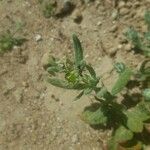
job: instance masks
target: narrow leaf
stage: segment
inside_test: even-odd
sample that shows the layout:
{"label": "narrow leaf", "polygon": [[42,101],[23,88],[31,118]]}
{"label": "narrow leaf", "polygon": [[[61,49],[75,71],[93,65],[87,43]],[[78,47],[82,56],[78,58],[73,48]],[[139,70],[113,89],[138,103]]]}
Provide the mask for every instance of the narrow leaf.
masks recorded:
{"label": "narrow leaf", "polygon": [[74,85],[70,84],[66,81],[60,79],[54,78],[50,78],[49,77],[48,82],[55,86],[62,88],[69,89],[81,90],[85,88],[85,85],[83,84],[78,84]]}
{"label": "narrow leaf", "polygon": [[149,89],[145,89],[143,92],[143,95],[146,101],[150,101],[150,88],[147,88]]}
{"label": "narrow leaf", "polygon": [[83,90],[78,96],[75,96],[77,97],[73,100],[75,101],[81,98],[84,94]]}
{"label": "narrow leaf", "polygon": [[125,72],[120,73],[119,76],[118,80],[117,81],[113,87],[111,93],[113,95],[115,95],[121,91],[126,85],[130,79],[131,75],[133,74],[131,70],[132,69],[127,68],[123,71]]}
{"label": "narrow leaf", "polygon": [[86,67],[90,74],[95,80],[96,78],[96,73],[94,69],[91,65],[86,65]]}
{"label": "narrow leaf", "polygon": [[75,53],[75,63],[77,67],[80,67],[83,61],[83,51],[80,41],[76,35],[74,33],[72,37],[73,37],[73,42]]}

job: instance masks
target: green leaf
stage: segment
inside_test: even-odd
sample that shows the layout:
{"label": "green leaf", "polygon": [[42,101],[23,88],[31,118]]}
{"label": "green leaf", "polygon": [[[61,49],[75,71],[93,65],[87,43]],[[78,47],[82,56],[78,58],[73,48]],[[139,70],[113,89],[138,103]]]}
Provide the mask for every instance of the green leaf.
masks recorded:
{"label": "green leaf", "polygon": [[131,75],[133,74],[131,70],[131,69],[126,67],[126,69],[124,70],[125,71],[119,74],[119,78],[113,87],[111,93],[113,95],[115,95],[121,91],[126,85],[130,79]]}
{"label": "green leaf", "polygon": [[121,126],[115,131],[115,135],[114,136],[116,141],[119,143],[125,142],[132,139],[133,137],[133,132],[129,130],[123,126]]}
{"label": "green leaf", "polygon": [[76,35],[74,33],[72,37],[73,37],[73,42],[75,53],[75,63],[77,68],[80,68],[78,67],[82,66],[83,62],[83,51],[80,41]]}
{"label": "green leaf", "polygon": [[83,91],[77,96],[76,97],[74,100],[75,101],[79,99],[84,95],[84,91]]}
{"label": "green leaf", "polygon": [[96,97],[100,99],[103,98],[107,100],[113,100],[114,98],[115,97],[111,95],[105,87],[102,88],[98,91],[96,93]]}
{"label": "green leaf", "polygon": [[137,31],[132,27],[130,27],[126,33],[125,32],[125,37],[126,35],[127,39],[131,41],[135,47],[136,48],[140,49],[140,51],[142,47],[142,43],[139,35]]}
{"label": "green leaf", "polygon": [[66,81],[56,78],[50,78],[49,77],[48,82],[55,86],[66,89],[70,89],[81,90],[85,88],[85,84],[74,84],[76,85],[71,84]]}
{"label": "green leaf", "polygon": [[147,88],[149,89],[145,89],[143,92],[143,95],[146,101],[150,101],[150,88]]}
{"label": "green leaf", "polygon": [[150,59],[146,60],[141,64],[140,71],[141,73],[146,75],[150,76],[150,60],[148,60]]}
{"label": "green leaf", "polygon": [[107,121],[107,117],[103,111],[101,107],[96,108],[92,106],[85,108],[84,112],[82,113],[82,117],[84,121],[91,125],[106,125]]}
{"label": "green leaf", "polygon": [[86,67],[90,74],[94,79],[97,79],[95,70],[93,68],[91,65],[86,65]]}
{"label": "green leaf", "polygon": [[150,107],[148,106],[150,105],[142,102],[138,104],[138,105],[127,112],[126,113],[128,119],[127,120],[127,125],[130,130],[134,132],[142,132],[143,128],[143,122],[149,119],[150,119],[150,110],[147,109],[150,109],[146,107]]}
{"label": "green leaf", "polygon": [[150,11],[146,11],[144,18],[146,23],[147,23],[149,31],[150,29]]}
{"label": "green leaf", "polygon": [[[130,130],[137,133],[142,132],[143,131],[143,122],[138,117],[135,117],[131,115],[128,115],[129,118],[128,117],[127,125]],[[132,116],[132,117],[131,117]]]}
{"label": "green leaf", "polygon": [[113,136],[108,142],[108,150],[118,150],[118,144]]}
{"label": "green leaf", "polygon": [[117,72],[120,73],[125,72],[123,71],[127,68],[126,67],[124,63],[121,63],[117,62],[117,64],[116,62],[114,66]]}

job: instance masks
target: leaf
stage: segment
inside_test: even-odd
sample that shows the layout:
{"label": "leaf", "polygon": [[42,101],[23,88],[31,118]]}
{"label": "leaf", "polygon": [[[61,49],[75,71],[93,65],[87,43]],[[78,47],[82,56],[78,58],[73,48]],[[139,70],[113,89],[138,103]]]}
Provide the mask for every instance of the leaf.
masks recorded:
{"label": "leaf", "polygon": [[142,74],[150,76],[150,60],[148,60],[150,59],[146,60],[143,62],[142,63],[140,69],[140,71]]}
{"label": "leaf", "polygon": [[146,107],[149,106],[149,105],[142,102],[138,104],[138,105],[127,112],[126,113],[128,119],[127,120],[127,125],[130,130],[134,132],[142,132],[143,128],[143,122],[149,119],[150,119],[150,111],[147,109],[150,109]]}
{"label": "leaf", "polygon": [[79,99],[84,95],[84,91],[83,91],[77,96],[76,97],[74,100],[75,101]]}
{"label": "leaf", "polygon": [[128,39],[129,40],[132,42],[136,49],[137,48],[141,50],[142,46],[142,43],[139,35],[137,31],[132,27],[130,27],[126,33],[125,34],[125,35]]}
{"label": "leaf", "polygon": [[73,42],[75,53],[75,63],[77,68],[78,68],[82,65],[83,61],[83,51],[80,41],[76,35],[74,33],[72,37],[73,37]]}
{"label": "leaf", "polygon": [[85,84],[75,84],[77,85],[70,84],[66,81],[56,78],[50,78],[49,77],[48,82],[55,86],[66,89],[70,89],[81,90],[85,88]]}
{"label": "leaf", "polygon": [[98,91],[96,93],[96,97],[100,99],[103,98],[107,100],[113,100],[114,98],[115,97],[111,95],[105,87],[102,88]]}
{"label": "leaf", "polygon": [[130,79],[131,75],[133,74],[131,70],[132,69],[127,68],[124,70],[125,71],[119,74],[119,78],[113,87],[111,93],[113,95],[115,95],[121,91],[126,85]]}
{"label": "leaf", "polygon": [[133,132],[129,130],[123,126],[120,126],[115,132],[114,139],[115,137],[115,139],[118,143],[122,143],[132,139],[133,137]]}
{"label": "leaf", "polygon": [[101,107],[96,108],[92,106],[90,106],[86,108],[85,109],[83,113],[82,114],[82,119],[86,122],[91,125],[106,125],[107,121],[107,117],[104,112],[103,112]]}
{"label": "leaf", "polygon": [[145,89],[143,92],[143,95],[146,101],[150,101],[150,88],[147,88],[149,89]]}
{"label": "leaf", "polygon": [[90,65],[86,65],[86,67],[90,74],[94,79],[98,79],[96,77],[96,73],[92,66]]}
{"label": "leaf", "polygon": [[108,142],[108,150],[118,150],[118,144],[113,136]]}
{"label": "leaf", "polygon": [[138,133],[143,131],[143,123],[139,118],[132,116],[132,119],[131,116],[128,116],[129,118],[127,122],[127,125],[130,130],[134,132]]}
{"label": "leaf", "polygon": [[114,66],[117,72],[120,73],[124,72],[124,71],[126,67],[124,63],[119,63],[119,62],[114,65]]}
{"label": "leaf", "polygon": [[150,11],[146,11],[144,18],[146,23],[147,23],[149,31],[150,29]]}

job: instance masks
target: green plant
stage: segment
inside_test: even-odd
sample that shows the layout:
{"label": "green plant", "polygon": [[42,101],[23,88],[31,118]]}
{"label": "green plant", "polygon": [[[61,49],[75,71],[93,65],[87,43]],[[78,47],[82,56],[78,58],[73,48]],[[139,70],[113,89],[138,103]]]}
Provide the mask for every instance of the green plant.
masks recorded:
{"label": "green plant", "polygon": [[44,0],[39,0],[39,4],[40,3],[42,8],[43,14],[45,18],[49,18],[53,16],[55,11],[56,4],[54,3],[52,3],[48,1],[45,2]]}
{"label": "green plant", "polygon": [[9,32],[6,33],[0,36],[0,53],[2,53],[12,49],[14,45],[18,46],[22,45],[26,40],[25,38],[15,37]]}
{"label": "green plant", "polygon": [[83,49],[79,40],[76,35],[73,35],[74,53],[74,58],[70,59],[67,58],[65,61],[61,61],[53,57],[51,57],[47,66],[47,70],[50,74],[48,82],[55,86],[67,89],[72,89],[80,91],[80,94],[74,99],[76,100],[82,97],[81,96],[90,94],[94,95],[95,101],[91,106],[86,107],[82,113],[81,117],[84,121],[92,126],[98,126],[109,127],[113,128],[112,138],[108,141],[108,150],[119,150],[120,147],[126,149],[136,147],[142,149],[143,144],[137,136],[138,135],[143,133],[144,127],[145,122],[150,119],[150,92],[149,87],[143,91],[143,99],[141,99],[139,103],[130,108],[122,103],[118,103],[117,98],[118,100],[118,94],[122,91],[129,81],[132,75],[139,79],[139,82],[148,81],[149,75],[150,77],[149,67],[146,66],[149,60],[143,62],[139,71],[134,72],[128,67],[123,63],[115,63],[114,68],[118,74],[118,78],[116,82],[112,87],[110,92],[104,85],[102,81],[102,76],[97,76],[95,71],[93,67],[85,61],[83,53]]}
{"label": "green plant", "polygon": [[140,52],[144,54],[146,56],[150,57],[150,11],[147,11],[145,14],[144,20],[145,18],[145,24],[146,22],[148,31],[142,35],[143,34],[138,33],[133,27],[130,27],[126,33],[125,34],[125,35],[129,41],[131,41],[135,48],[136,53],[137,52]]}

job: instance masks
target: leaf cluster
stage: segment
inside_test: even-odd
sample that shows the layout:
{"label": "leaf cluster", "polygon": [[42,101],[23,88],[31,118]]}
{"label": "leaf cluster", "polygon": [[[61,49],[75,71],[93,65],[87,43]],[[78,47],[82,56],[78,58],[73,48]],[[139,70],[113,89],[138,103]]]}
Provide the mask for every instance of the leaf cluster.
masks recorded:
{"label": "leaf cluster", "polygon": [[9,32],[6,33],[0,36],[0,53],[3,53],[7,51],[12,49],[14,45],[15,46],[19,46],[23,44],[26,40],[25,38],[15,37]]}
{"label": "leaf cluster", "polygon": [[[118,78],[116,82],[112,87],[111,91],[108,91],[104,85],[100,77],[97,76],[94,68],[85,61],[83,53],[83,49],[81,43],[76,35],[73,35],[74,55],[73,61],[66,59],[65,63],[52,57],[52,58],[47,67],[47,71],[48,71],[50,75],[48,80],[52,85],[63,88],[68,89],[72,89],[80,91],[80,94],[74,99],[76,100],[80,98],[84,95],[90,94],[94,95],[96,101],[97,102],[87,107],[86,107],[82,113],[81,117],[84,121],[92,126],[97,126],[112,127],[114,128],[112,136],[108,143],[109,150],[117,150],[120,146],[122,147],[129,142],[135,139],[136,134],[142,133],[144,129],[145,122],[150,119],[150,89],[148,88],[143,91],[143,99],[138,104],[131,108],[129,108],[122,104],[117,102],[117,98],[119,93],[125,88],[132,76],[136,76],[140,82],[147,81],[150,75],[150,69],[148,64],[149,60],[144,61],[141,66],[139,70],[135,73],[128,67],[123,63],[119,62],[114,64],[114,69],[118,74]],[[58,77],[57,74],[63,74]],[[143,145],[138,143],[139,147]]]}
{"label": "leaf cluster", "polygon": [[130,27],[125,34],[125,35],[129,41],[131,41],[134,46],[135,50],[135,52],[140,52],[144,54],[145,56],[150,57],[150,11],[147,11],[145,14],[144,20],[145,18],[145,22],[147,25],[147,32],[143,34],[140,33],[135,30],[134,27]]}

